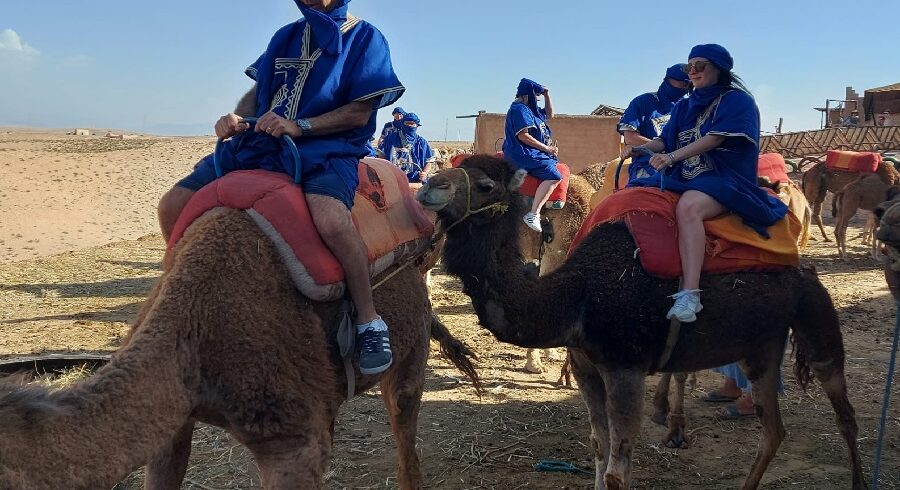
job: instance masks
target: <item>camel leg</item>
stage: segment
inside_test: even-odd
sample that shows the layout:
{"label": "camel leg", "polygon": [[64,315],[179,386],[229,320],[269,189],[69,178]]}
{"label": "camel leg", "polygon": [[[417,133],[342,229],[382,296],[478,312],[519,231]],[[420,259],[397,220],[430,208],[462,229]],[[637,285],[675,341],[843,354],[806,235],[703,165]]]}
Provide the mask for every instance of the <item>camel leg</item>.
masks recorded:
{"label": "camel leg", "polygon": [[692,393],[696,388],[698,382],[696,373],[697,372],[693,371],[688,374],[686,385],[688,393]]}
{"label": "camel leg", "polygon": [[609,422],[609,461],[604,478],[607,490],[617,490],[630,488],[630,482],[632,465],[631,456],[640,431],[643,397],[645,389],[645,373],[634,369],[624,369],[602,373],[607,389],[607,415]]}
{"label": "camel leg", "polygon": [[557,348],[547,348],[542,350],[543,357],[549,360],[559,361],[564,359],[560,354]]}
{"label": "camel leg", "polygon": [[417,420],[420,407],[424,380],[425,354],[411,354],[411,355],[389,371],[381,380],[383,398],[389,414],[391,427],[398,450],[398,483],[400,490],[423,489],[423,479],[416,450]]}
{"label": "camel leg", "polygon": [[688,375],[684,372],[676,372],[674,376],[676,389],[671,396],[670,407],[667,419],[668,432],[663,439],[667,447],[686,449],[689,445],[686,432],[686,417],[684,411],[685,386]]}
{"label": "camel leg", "polygon": [[761,440],[756,458],[742,487],[745,490],[749,490],[758,488],[760,481],[786,434],[778,404],[778,387],[780,371],[784,348],[784,341],[778,340],[763,346],[740,364],[752,384],[752,394],[755,410],[762,427]]}
{"label": "camel leg", "polygon": [[672,373],[661,373],[659,381],[654,394],[653,401],[654,412],[651,418],[652,422],[661,425],[666,425],[666,421],[669,413],[669,389]]}
{"label": "camel leg", "polygon": [[191,448],[191,444],[194,422],[192,421],[187,423],[180,429],[169,443],[161,448],[146,465],[145,469],[144,490],[176,490],[180,489],[188,465]]}
{"label": "camel leg", "polygon": [[267,490],[322,489],[322,478],[330,458],[331,442],[328,431],[324,427],[318,437],[312,433],[294,438],[279,438],[247,443],[247,447],[251,450],[258,466],[262,487]]}
{"label": "camel leg", "polygon": [[603,478],[607,468],[610,445],[609,438],[609,432],[606,409],[607,401],[605,382],[594,365],[585,355],[574,349],[569,349],[569,356],[571,368],[588,410],[591,429],[591,443],[594,454],[595,474],[595,490],[602,490],[606,488]]}
{"label": "camel leg", "polygon": [[526,364],[524,368],[527,372],[538,374],[545,372],[546,369],[543,365],[541,358],[541,351],[538,349],[528,348],[526,354]]}
{"label": "camel leg", "polygon": [[823,204],[821,200],[817,200],[812,203],[812,215],[813,221],[819,228],[823,237],[823,240],[827,242],[831,241],[826,232],[825,231],[823,221],[821,215],[822,208],[822,204]]}

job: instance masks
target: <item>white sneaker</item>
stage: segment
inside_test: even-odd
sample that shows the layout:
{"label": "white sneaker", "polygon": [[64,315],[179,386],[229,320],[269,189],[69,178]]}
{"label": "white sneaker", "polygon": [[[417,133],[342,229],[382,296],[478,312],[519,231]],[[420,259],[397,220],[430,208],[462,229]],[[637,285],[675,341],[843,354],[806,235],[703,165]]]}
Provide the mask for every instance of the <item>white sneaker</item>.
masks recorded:
{"label": "white sneaker", "polygon": [[537,232],[542,232],[541,219],[540,214],[536,214],[531,212],[529,212],[524,215],[523,220],[528,227],[533,230]]}
{"label": "white sneaker", "polygon": [[683,323],[688,323],[696,321],[696,314],[700,312],[703,308],[699,296],[700,289],[692,289],[688,290],[682,290],[670,296],[671,298],[675,299],[675,303],[670,309],[666,316],[669,319],[675,318]]}

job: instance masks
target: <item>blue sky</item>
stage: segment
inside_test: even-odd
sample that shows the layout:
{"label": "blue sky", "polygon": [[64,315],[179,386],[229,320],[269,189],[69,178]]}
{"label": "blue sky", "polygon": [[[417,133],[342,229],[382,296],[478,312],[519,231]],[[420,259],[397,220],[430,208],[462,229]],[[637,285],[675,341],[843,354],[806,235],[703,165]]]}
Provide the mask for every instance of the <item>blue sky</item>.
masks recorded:
{"label": "blue sky", "polygon": [[[827,1],[680,2],[575,0],[550,2],[499,0],[412,1],[354,0],[350,11],[380,28],[391,44],[394,67],[408,91],[398,103],[423,118],[422,134],[430,139],[472,139],[474,122],[454,116],[482,111],[505,112],[521,76],[532,78],[550,87],[558,113],[585,114],[601,103],[623,107],[636,95],[656,89],[668,65],[684,60],[693,44],[716,42],[728,48],[735,59],[735,70],[746,82],[758,100],[764,131],[772,131],[779,117],[784,117],[784,131],[819,128],[819,113],[812,110],[829,98],[842,98],[847,84],[858,91],[900,82],[900,57],[894,22],[900,17],[900,3],[894,0],[845,2]],[[251,84],[242,69],[257,57],[276,28],[297,19],[299,12],[290,0],[159,0],[152,2],[97,0],[1,0],[0,5],[0,125],[121,128],[160,134],[210,134],[215,120],[230,109]],[[379,112],[379,124],[389,118],[389,108]],[[857,18],[843,17],[852,9]]]}

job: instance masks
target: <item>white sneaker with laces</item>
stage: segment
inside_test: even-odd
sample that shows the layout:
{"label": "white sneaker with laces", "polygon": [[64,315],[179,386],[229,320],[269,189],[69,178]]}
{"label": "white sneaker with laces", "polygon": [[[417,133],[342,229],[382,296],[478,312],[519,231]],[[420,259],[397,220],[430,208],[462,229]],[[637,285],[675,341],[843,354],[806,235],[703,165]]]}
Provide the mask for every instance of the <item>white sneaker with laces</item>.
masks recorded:
{"label": "white sneaker with laces", "polygon": [[537,232],[542,232],[541,219],[540,214],[536,214],[531,212],[529,212],[524,215],[523,220],[528,227],[533,230]]}
{"label": "white sneaker with laces", "polygon": [[670,309],[666,316],[669,320],[675,318],[683,323],[688,323],[696,321],[696,314],[700,312],[703,308],[698,293],[702,290],[696,289],[688,289],[677,292],[669,297],[675,299],[675,303]]}

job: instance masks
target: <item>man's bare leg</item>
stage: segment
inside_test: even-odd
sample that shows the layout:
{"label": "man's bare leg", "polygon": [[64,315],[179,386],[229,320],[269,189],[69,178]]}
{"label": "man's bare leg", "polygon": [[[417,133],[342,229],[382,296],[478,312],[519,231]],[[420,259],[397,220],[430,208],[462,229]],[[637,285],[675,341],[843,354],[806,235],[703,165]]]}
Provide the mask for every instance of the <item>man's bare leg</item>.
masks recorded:
{"label": "man's bare leg", "polygon": [[[356,307],[355,323],[358,329],[357,341],[361,344],[360,369],[363,374],[377,374],[391,365],[391,353],[387,338],[387,327],[377,314],[374,305],[369,274],[367,252],[363,241],[353,223],[350,211],[343,203],[332,197],[314,194],[306,194],[306,199],[314,222],[321,237],[343,267],[349,292]],[[366,334],[366,330],[373,331]]]}

